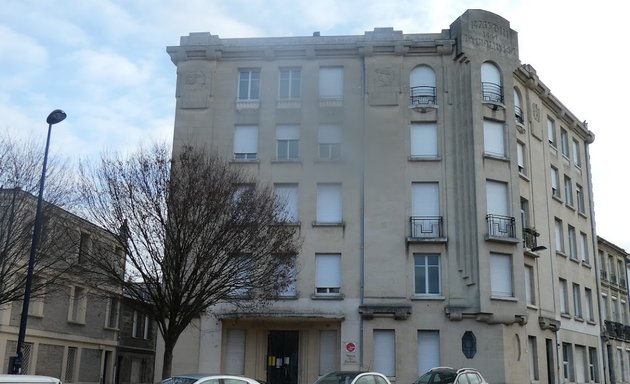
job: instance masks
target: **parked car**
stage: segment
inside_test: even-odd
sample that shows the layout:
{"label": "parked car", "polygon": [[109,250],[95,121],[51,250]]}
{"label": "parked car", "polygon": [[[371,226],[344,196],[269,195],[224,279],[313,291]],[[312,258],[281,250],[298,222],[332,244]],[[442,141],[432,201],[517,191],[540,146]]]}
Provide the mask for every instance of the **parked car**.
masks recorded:
{"label": "parked car", "polygon": [[18,384],[62,384],[61,380],[50,376],[32,375],[5,374],[0,374],[0,383],[3,384],[7,383]]}
{"label": "parked car", "polygon": [[436,383],[445,384],[488,384],[481,374],[476,369],[470,368],[455,369],[450,367],[434,367],[417,379],[413,384],[438,384]]}
{"label": "parked car", "polygon": [[247,377],[231,375],[213,374],[185,374],[181,375],[177,375],[166,379],[162,381],[162,384],[261,384],[261,382]]}
{"label": "parked car", "polygon": [[319,378],[314,384],[391,384],[385,375],[377,372],[349,371],[334,371],[336,372],[331,372]]}

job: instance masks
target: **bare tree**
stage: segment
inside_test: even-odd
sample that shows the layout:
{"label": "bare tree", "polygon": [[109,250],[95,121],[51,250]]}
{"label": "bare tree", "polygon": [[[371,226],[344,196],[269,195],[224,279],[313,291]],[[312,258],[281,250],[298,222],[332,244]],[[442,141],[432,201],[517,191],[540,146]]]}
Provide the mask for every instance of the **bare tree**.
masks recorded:
{"label": "bare tree", "polygon": [[[43,146],[31,141],[21,141],[13,139],[5,134],[0,134],[0,305],[22,300],[24,295],[35,213],[36,200],[41,174],[44,151]],[[55,217],[57,210],[71,199],[69,191],[70,179],[68,168],[59,158],[53,155],[49,159],[46,188],[46,203],[43,207],[42,234],[34,260],[34,277],[30,295],[35,298],[56,286],[55,282],[60,275],[70,267],[71,260],[67,258],[67,254],[73,246],[69,228],[61,224]]]}
{"label": "bare tree", "polygon": [[119,285],[156,323],[165,343],[163,378],[170,376],[174,347],[179,337],[192,320],[219,303],[232,303],[241,308],[260,306],[272,300],[293,281],[290,272],[294,265],[300,243],[296,227],[282,224],[284,203],[276,199],[270,187],[258,184],[256,180],[213,154],[188,147],[183,147],[177,156],[172,157],[168,145],[156,145],[149,149],[142,149],[126,158],[116,155],[103,155],[98,165],[81,167],[80,191],[85,210],[91,220],[117,234],[126,257],[126,265],[121,264],[120,259],[95,255],[91,262],[92,281]]}

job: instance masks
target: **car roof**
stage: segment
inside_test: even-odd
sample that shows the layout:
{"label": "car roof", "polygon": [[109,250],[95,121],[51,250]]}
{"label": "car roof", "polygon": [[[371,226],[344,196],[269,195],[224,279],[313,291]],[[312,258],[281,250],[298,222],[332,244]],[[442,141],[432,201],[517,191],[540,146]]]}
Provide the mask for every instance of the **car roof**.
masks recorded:
{"label": "car roof", "polygon": [[5,374],[0,374],[0,383],[61,383],[60,379],[53,377],[49,376],[35,375],[27,375]]}

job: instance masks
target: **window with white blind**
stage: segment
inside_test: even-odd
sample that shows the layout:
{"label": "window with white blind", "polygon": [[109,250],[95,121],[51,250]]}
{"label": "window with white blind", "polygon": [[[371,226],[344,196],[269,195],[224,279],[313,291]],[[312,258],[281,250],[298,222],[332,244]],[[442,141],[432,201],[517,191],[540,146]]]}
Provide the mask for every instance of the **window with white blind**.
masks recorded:
{"label": "window with white blind", "polygon": [[338,224],[342,223],[342,185],[339,183],[324,183],[317,185],[317,198],[316,221],[317,223],[326,224]]}
{"label": "window with white blind", "polygon": [[561,193],[559,187],[559,174],[558,170],[554,167],[552,166],[550,169],[550,175],[552,191],[552,196],[560,199],[561,197]]}
{"label": "window with white blind", "polygon": [[298,125],[280,125],[276,127],[276,156],[277,160],[297,160],[299,157],[299,149],[300,129]]}
{"label": "window with white blind", "polygon": [[339,100],[343,99],[343,86],[344,76],[343,67],[321,67],[319,70],[319,93],[320,99],[327,100]]}
{"label": "window with white blind", "polygon": [[526,159],[525,144],[521,143],[522,142],[517,142],[517,164],[519,173],[523,175],[527,175]]}
{"label": "window with white blind", "polygon": [[535,283],[534,276],[534,268],[529,265],[525,265],[525,289],[526,303],[529,305],[536,305]]}
{"label": "window with white blind", "polygon": [[412,183],[412,229],[412,237],[423,238],[435,238],[440,236],[440,207],[439,184],[436,182],[421,182],[417,183]]}
{"label": "window with white blind", "polygon": [[561,128],[561,152],[564,157],[568,158],[569,156],[569,141],[568,132],[564,129]]}
{"label": "window with white blind", "polygon": [[492,253],[490,255],[491,292],[492,296],[503,297],[513,297],[513,284],[512,261],[511,255],[508,254]]}
{"label": "window with white blind", "polygon": [[588,382],[587,377],[588,379],[589,375],[587,368],[588,366],[586,350],[585,346],[576,345],[575,348],[575,378],[577,383],[584,383]]}
{"label": "window with white blind", "polygon": [[499,157],[506,157],[505,142],[504,123],[495,121],[484,119],[483,123],[484,133],[484,153],[488,155]]}
{"label": "window with white blind", "polygon": [[524,114],[523,112],[520,93],[517,88],[514,88],[514,93],[515,115],[515,119],[518,124],[524,124]]}
{"label": "window with white blind", "polygon": [[571,178],[567,176],[564,176],[564,183],[565,197],[565,201],[566,205],[572,207],[574,203],[573,199],[572,182]]}
{"label": "window with white blind", "polygon": [[338,160],[341,158],[342,142],[342,133],[340,125],[333,125],[327,124],[325,125],[320,125],[318,131],[318,152],[320,160]]}
{"label": "window with white blind", "polygon": [[374,345],[373,352],[373,370],[381,373],[389,377],[393,377],[396,376],[396,357],[395,334],[395,330],[385,330],[375,329],[373,332],[373,341]]}
{"label": "window with white blind", "polygon": [[563,228],[563,224],[561,220],[557,218],[555,218],[554,223],[555,245],[555,251],[557,252],[564,253],[565,249],[564,242]]}
{"label": "window with white blind", "polygon": [[257,157],[258,133],[258,126],[244,125],[242,126],[236,126],[234,132],[234,160],[255,160]]}
{"label": "window with white blind", "polygon": [[594,321],[594,316],[593,297],[592,290],[589,288],[585,288],[585,300],[586,298],[585,316],[586,320],[590,321]]}
{"label": "window with white blind", "polygon": [[227,331],[225,369],[226,374],[240,375],[244,374],[245,357],[246,329],[228,329]]}
{"label": "window with white blind", "polygon": [[570,225],[568,225],[568,233],[569,253],[569,257],[574,260],[578,260],[577,253],[577,244],[576,231],[574,227]]}
{"label": "window with white blind", "polygon": [[279,73],[279,93],[278,95],[280,99],[299,99],[301,92],[301,68],[297,67],[289,67],[285,68],[280,68]]}
{"label": "window with white blind", "polygon": [[417,334],[418,365],[418,375],[421,375],[429,371],[430,368],[441,366],[440,359],[440,338],[439,331],[435,330],[419,330]]}
{"label": "window with white blind", "polygon": [[574,316],[581,319],[582,317],[582,309],[581,294],[581,290],[579,284],[574,283],[572,287],[573,289],[573,296],[574,312]]}
{"label": "window with white blind", "polygon": [[576,190],[577,208],[578,212],[582,214],[585,214],[585,208],[584,191],[582,186],[578,184],[576,184]]}
{"label": "window with white blind", "polygon": [[572,143],[572,147],[573,161],[575,167],[581,168],[581,162],[580,145],[578,141],[574,139]]}
{"label": "window with white blind", "polygon": [[579,245],[580,253],[580,260],[585,263],[590,263],[589,250],[588,252],[589,247],[588,238],[587,239],[587,234],[581,231],[580,236],[580,241]]}
{"label": "window with white blind", "polygon": [[537,352],[537,340],[535,336],[528,336],[528,347],[529,367],[529,371],[530,381],[538,381],[539,379],[538,353]]}
{"label": "window with white blind", "polygon": [[416,67],[411,71],[409,80],[410,90],[410,106],[431,105],[437,104],[436,85],[436,75],[432,68],[426,65],[421,65]]}
{"label": "window with white blind", "polygon": [[414,258],[415,294],[422,295],[441,295],[441,286],[440,255],[436,254],[414,254]]}
{"label": "window with white blind", "polygon": [[481,67],[482,96],[484,101],[498,103],[503,103],[503,93],[501,75],[499,68],[491,62],[484,62]]}
{"label": "window with white blind", "polygon": [[325,294],[339,295],[341,286],[341,254],[315,254],[315,293],[319,295],[327,295]]}
{"label": "window with white blind", "polygon": [[438,157],[437,123],[433,122],[428,122],[426,123],[412,123],[410,126],[410,157],[413,159],[422,159],[424,158],[433,159]]}
{"label": "window with white blind", "polygon": [[322,376],[326,374],[337,370],[337,331],[333,330],[320,330],[319,335],[319,375]]}
{"label": "window with white blind", "polygon": [[279,219],[281,222],[292,223],[299,223],[299,205],[298,184],[274,184],[275,197],[284,208],[280,214]]}
{"label": "window with white blind", "polygon": [[555,121],[552,119],[548,117],[547,120],[547,129],[548,141],[550,145],[551,146],[555,148],[556,146],[557,148],[557,138],[556,134]]}
{"label": "window with white blind", "polygon": [[568,290],[567,281],[564,279],[560,278],[559,280],[560,290],[560,312],[563,314],[569,314],[568,301]]}
{"label": "window with white blind", "polygon": [[260,96],[260,69],[239,69],[238,100],[258,100]]}
{"label": "window with white blind", "polygon": [[486,191],[487,213],[492,215],[509,216],[508,191],[508,183],[490,180],[487,180],[486,185]]}

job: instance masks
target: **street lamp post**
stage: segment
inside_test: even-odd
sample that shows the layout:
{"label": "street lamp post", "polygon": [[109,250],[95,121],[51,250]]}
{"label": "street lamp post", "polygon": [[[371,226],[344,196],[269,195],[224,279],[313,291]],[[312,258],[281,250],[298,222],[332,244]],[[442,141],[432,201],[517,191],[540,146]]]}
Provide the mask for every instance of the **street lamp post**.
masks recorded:
{"label": "street lamp post", "polygon": [[41,230],[41,216],[43,201],[44,186],[50,139],[52,125],[56,124],[62,121],[66,118],[66,113],[59,109],[51,112],[47,118],[48,130],[43,161],[41,177],[39,184],[39,189],[33,233],[28,266],[20,324],[19,332],[16,351],[17,356],[11,357],[9,371],[14,374],[21,374],[22,370],[24,354],[23,354],[26,329],[30,298],[33,273],[35,258],[39,243],[39,238]]}

